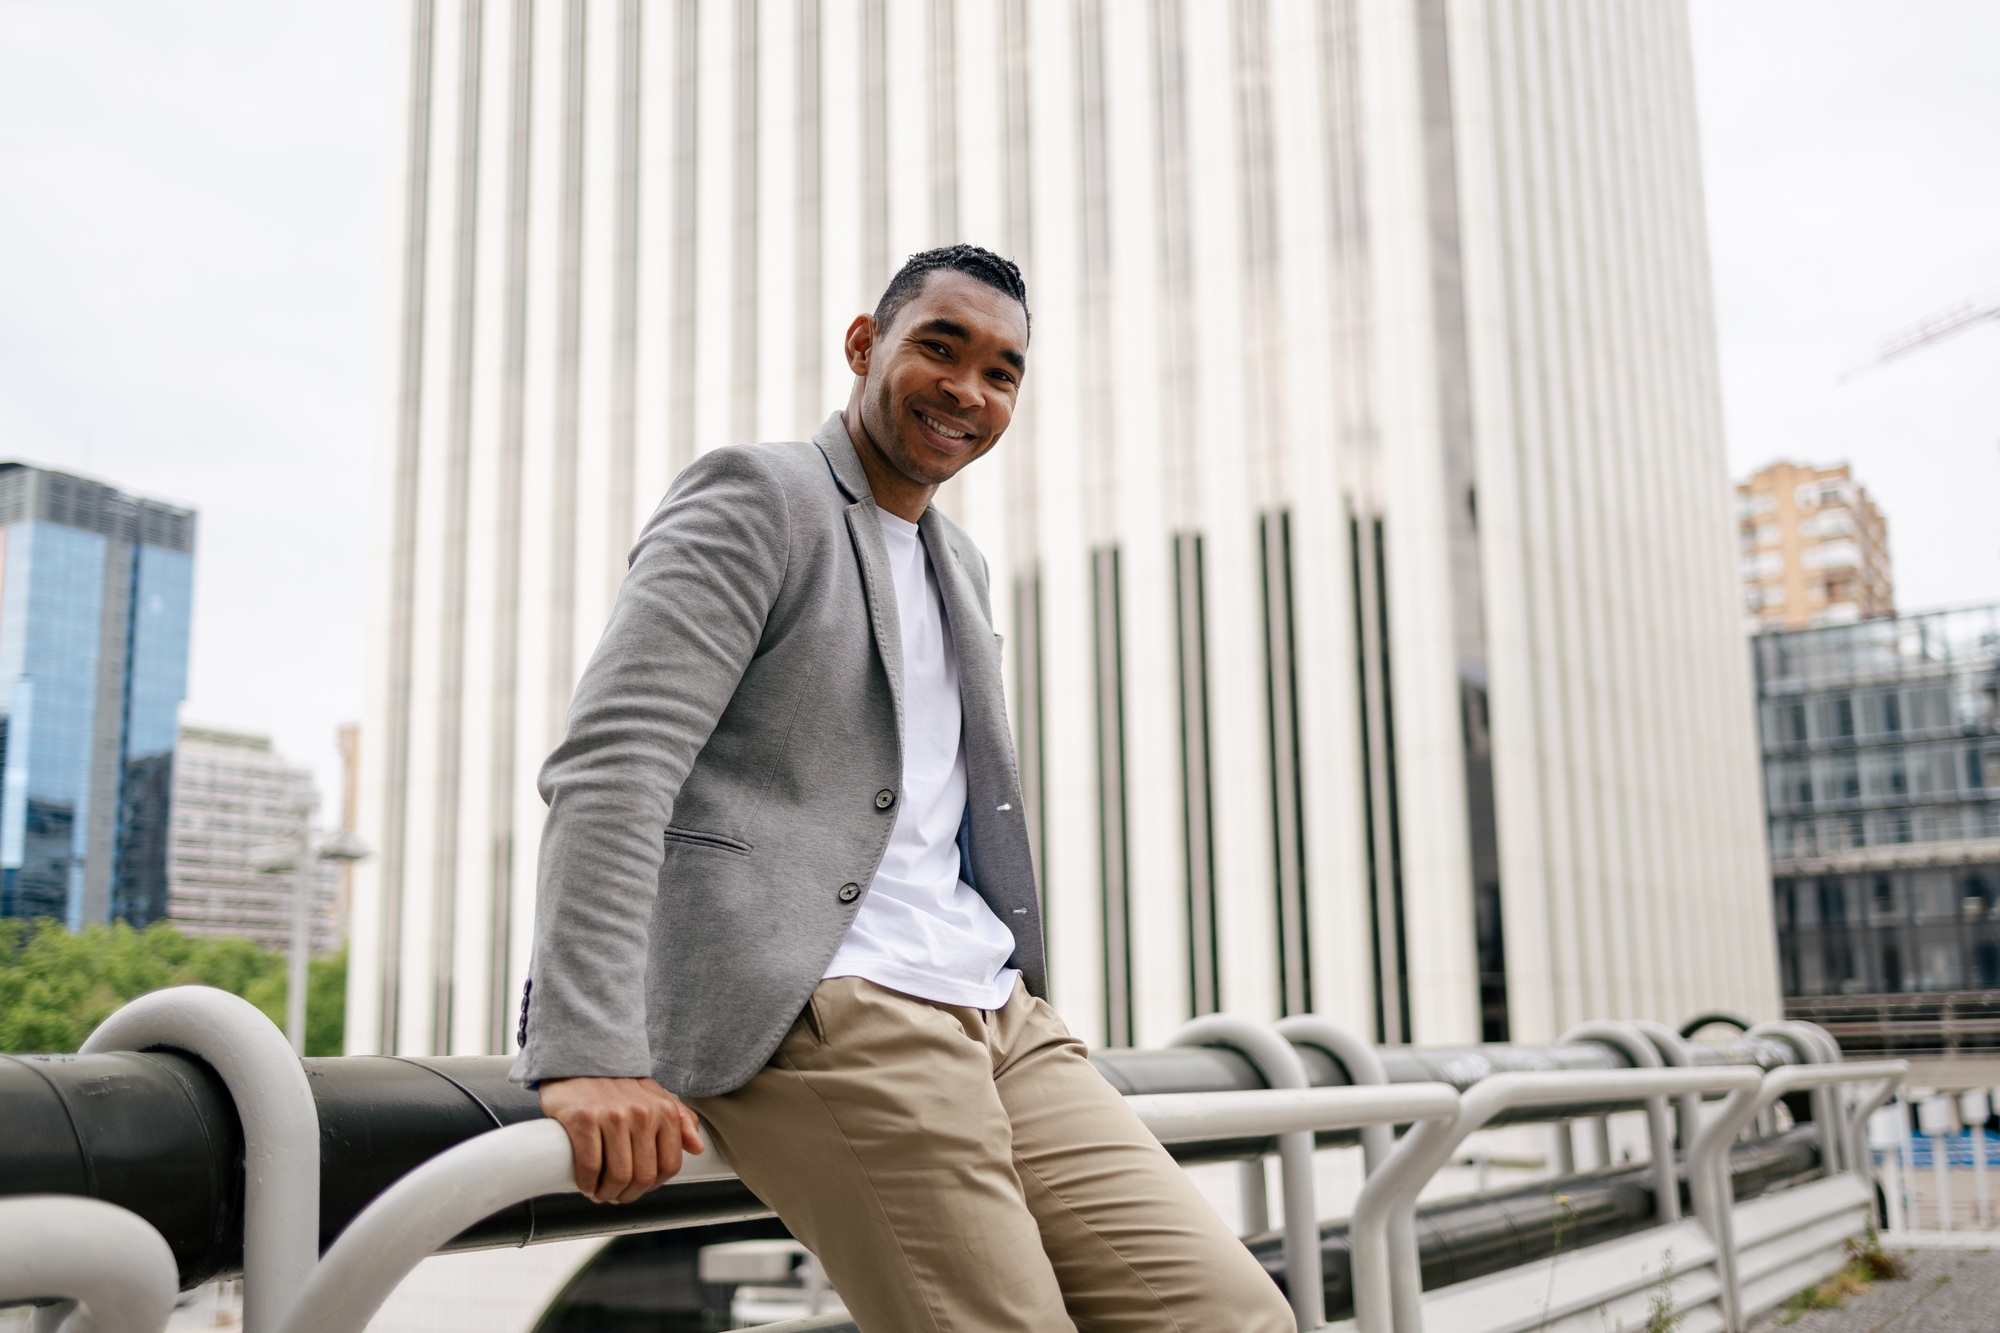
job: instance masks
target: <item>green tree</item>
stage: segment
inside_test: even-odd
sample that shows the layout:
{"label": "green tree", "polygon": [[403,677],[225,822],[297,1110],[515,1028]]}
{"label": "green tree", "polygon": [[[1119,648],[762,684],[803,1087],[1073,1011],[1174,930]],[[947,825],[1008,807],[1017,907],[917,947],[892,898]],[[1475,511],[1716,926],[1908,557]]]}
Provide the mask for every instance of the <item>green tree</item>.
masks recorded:
{"label": "green tree", "polygon": [[[96,924],[74,933],[53,920],[0,919],[0,1052],[73,1052],[101,1021],[128,1000],[166,986],[193,984],[213,986],[247,998],[280,1025],[283,1021],[287,987],[285,956],[240,938],[191,938],[163,920],[139,931],[124,923]],[[345,952],[311,962],[309,976],[307,1054],[338,1055],[343,1047],[346,957]]]}

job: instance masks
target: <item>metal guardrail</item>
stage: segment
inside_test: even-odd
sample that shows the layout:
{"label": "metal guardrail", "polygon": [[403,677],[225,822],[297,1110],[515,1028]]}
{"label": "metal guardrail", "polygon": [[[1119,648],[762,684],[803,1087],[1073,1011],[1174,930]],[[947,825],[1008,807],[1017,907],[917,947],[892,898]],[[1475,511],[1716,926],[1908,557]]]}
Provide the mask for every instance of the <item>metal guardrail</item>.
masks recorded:
{"label": "metal guardrail", "polygon": [[79,1311],[82,1325],[94,1333],[158,1333],[173,1311],[178,1286],[176,1265],[170,1249],[154,1228],[127,1210],[92,1199],[58,1195],[17,1197],[0,1202],[0,1304],[47,1301],[36,1317],[37,1333],[54,1333]]}
{"label": "metal guardrail", "polygon": [[277,1327],[318,1258],[320,1186],[320,1126],[316,1105],[298,1057],[283,1033],[257,1008],[241,998],[213,988],[187,986],[160,990],[132,1001],[108,1017],[82,1045],[81,1054],[172,1047],[200,1057],[222,1078],[235,1104],[243,1132],[246,1178],[243,1212],[244,1318],[247,1329]]}
{"label": "metal guardrail", "polygon": [[[1761,1114],[1784,1096],[1795,1091],[1833,1092],[1838,1085],[1877,1082],[1881,1087],[1859,1104],[1872,1110],[1883,1090],[1892,1089],[1908,1073],[1905,1061],[1790,1067],[1774,1071],[1755,1083],[1738,1088],[1696,1138],[1688,1150],[1688,1174],[1698,1213],[1714,1240],[1722,1279],[1725,1328],[1735,1333],[1744,1326],[1733,1224],[1733,1210],[1720,1164],[1730,1144]],[[1836,1112],[1840,1119],[1822,1125],[1822,1145],[1853,1141],[1854,1119]],[[1830,1095],[1823,1104],[1833,1108],[1837,1100]],[[1827,1156],[1822,1159],[1831,1164],[1839,1159]]]}
{"label": "metal guardrail", "polygon": [[[461,1144],[404,1177],[350,1224],[304,1284],[290,1318],[278,1326],[278,1333],[359,1333],[407,1274],[448,1239],[492,1212],[529,1198],[574,1191],[573,1161],[566,1133],[557,1123],[545,1120],[499,1129]],[[1275,1090],[1142,1096],[1128,1102],[1151,1132],[1165,1143],[1221,1135],[1269,1135],[1439,1119],[1455,1113],[1460,1096],[1446,1084],[1418,1084],[1397,1086]],[[1324,1319],[1318,1314],[1301,1317],[1301,1328],[1318,1328]],[[1310,1212],[1313,1252],[1318,1248],[1318,1219]]]}
{"label": "metal guardrail", "polygon": [[1467,1135],[1491,1122],[1500,1112],[1514,1107],[1565,1104],[1581,1098],[1642,1100],[1653,1096],[1755,1089],[1761,1078],[1755,1070],[1736,1068],[1501,1074],[1465,1092],[1454,1117],[1420,1124],[1409,1133],[1363,1187],[1353,1212],[1356,1321],[1360,1329],[1422,1333],[1422,1294],[1416,1254],[1407,1250],[1392,1254],[1384,1235],[1389,1217],[1414,1214],[1416,1196]]}
{"label": "metal guardrail", "polygon": [[[1316,1017],[1288,1019],[1281,1029],[1215,1015],[1189,1025],[1176,1052],[1113,1052],[1108,1071],[1149,1129],[1175,1152],[1245,1157],[1245,1200],[1253,1220],[1267,1216],[1261,1157],[1275,1138],[1282,1166],[1286,1283],[1301,1329],[1319,1328],[1325,1316],[1312,1155],[1317,1144],[1361,1141],[1369,1173],[1351,1223],[1357,1326],[1366,1333],[1417,1333],[1423,1316],[1414,1227],[1416,1194],[1469,1132],[1512,1120],[1596,1116],[1637,1106],[1647,1111],[1660,1218],[1669,1225],[1678,1199],[1668,1101],[1677,1098],[1699,1218],[1715,1237],[1728,1285],[1729,1191],[1719,1166],[1736,1135],[1786,1094],[1811,1094],[1828,1171],[1866,1167],[1862,1125],[1903,1072],[1900,1065],[1788,1065],[1787,1060],[1825,1060],[1832,1044],[1807,1024],[1766,1025],[1720,1058],[1656,1024],[1589,1024],[1561,1048],[1378,1052],[1362,1039]],[[273,1025],[243,1000],[199,988],[176,988],[136,1000],[93,1033],[85,1053],[166,1047],[195,1055],[221,1078],[242,1132],[245,1325],[249,1333],[344,1333],[361,1329],[422,1258],[494,1226],[496,1214],[533,1199],[527,1236],[574,1191],[567,1136],[518,1091],[504,1109],[437,1062],[376,1061],[367,1067],[422,1092],[417,1106],[386,1104],[381,1113],[441,1131],[433,1087],[454,1088],[456,1125],[467,1102],[486,1120],[485,1133],[466,1126],[415,1159],[387,1188],[330,1177],[336,1190],[363,1189],[354,1205],[322,1199],[322,1147],[342,1141],[348,1122],[322,1125],[326,1077],[339,1062],[300,1062]],[[63,1219],[81,1207],[102,1221],[89,1251],[141,1255],[123,1266],[169,1293],[188,1273],[178,1242],[134,1214],[101,1202],[59,1196],[0,1200],[0,1300],[60,1298],[84,1302],[98,1330],[155,1328],[143,1291],[106,1286],[102,1273],[39,1271],[3,1239],[29,1213]],[[654,1195],[749,1198],[713,1152]],[[52,1094],[75,1125],[77,1102],[50,1065],[33,1082],[0,1083],[4,1096]],[[1729,1093],[1729,1099],[1697,1136],[1703,1094]],[[1143,1093],[1130,1086],[1206,1080],[1223,1087]],[[1849,1107],[1840,1087],[1873,1080],[1880,1086]],[[128,1056],[120,1073],[158,1068],[159,1056]],[[183,1086],[179,1102],[200,1103],[198,1079]],[[203,1138],[209,1153],[229,1151],[227,1135]],[[40,1325],[53,1331],[66,1312],[51,1306]],[[746,1204],[721,1202],[724,1215],[747,1216]],[[572,1232],[631,1230],[630,1220]],[[1740,1305],[1732,1285],[1727,1305],[1732,1326]],[[1540,1072],[1509,1071],[1506,1065],[1542,1063]],[[1393,1124],[1414,1126],[1397,1146]],[[320,1259],[321,1234],[338,1236]],[[137,1077],[130,1088],[165,1087]],[[1640,1068],[1605,1067],[1619,1057]]]}

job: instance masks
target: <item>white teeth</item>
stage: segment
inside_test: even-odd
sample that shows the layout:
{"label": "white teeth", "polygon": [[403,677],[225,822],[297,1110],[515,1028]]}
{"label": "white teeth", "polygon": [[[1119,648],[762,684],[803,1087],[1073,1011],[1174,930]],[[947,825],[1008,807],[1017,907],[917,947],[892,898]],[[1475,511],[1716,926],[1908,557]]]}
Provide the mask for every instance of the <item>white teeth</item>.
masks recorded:
{"label": "white teeth", "polygon": [[933,418],[920,412],[916,414],[924,423],[937,433],[949,439],[963,439],[968,437],[969,432],[952,430]]}

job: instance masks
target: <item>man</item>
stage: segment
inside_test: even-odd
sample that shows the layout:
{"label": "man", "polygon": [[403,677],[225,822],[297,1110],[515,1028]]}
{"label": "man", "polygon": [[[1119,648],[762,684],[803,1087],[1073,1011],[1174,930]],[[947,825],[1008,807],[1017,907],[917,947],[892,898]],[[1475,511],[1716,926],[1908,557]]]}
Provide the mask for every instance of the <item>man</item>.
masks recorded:
{"label": "man", "polygon": [[981,554],[930,502],[938,486],[995,446],[1010,421],[1026,366],[1030,322],[1018,269],[986,250],[960,245],[914,256],[844,338],[852,396],[811,442],[718,448],[684,470],[640,537],[604,637],[578,685],[565,739],[547,762],[535,954],[514,1078],[538,1082],[543,1109],[570,1132],[579,1187],[598,1201],[630,1201],[677,1171],[701,1124],[736,1172],[816,1255],[866,1333],[1045,1333],[1059,1329],[1274,1333],[1294,1327],[1284,1298],[1088,1060],[1047,1004],[1040,919]]}

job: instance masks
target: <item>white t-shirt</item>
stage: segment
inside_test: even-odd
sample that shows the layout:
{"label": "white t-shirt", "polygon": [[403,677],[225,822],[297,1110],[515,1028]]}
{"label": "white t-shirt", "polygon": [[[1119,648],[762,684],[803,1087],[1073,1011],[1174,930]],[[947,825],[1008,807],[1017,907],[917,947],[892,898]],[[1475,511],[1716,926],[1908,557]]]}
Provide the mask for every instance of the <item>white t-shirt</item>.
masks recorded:
{"label": "white t-shirt", "polygon": [[997,1010],[1007,1004],[1018,972],[1004,965],[1014,950],[1014,937],[983,899],[962,880],[957,838],[966,807],[967,784],[957,663],[936,580],[917,525],[877,509],[894,582],[903,654],[904,747],[902,781],[891,838],[873,881],[845,939],[823,977],[857,976],[897,991],[942,1004]]}

